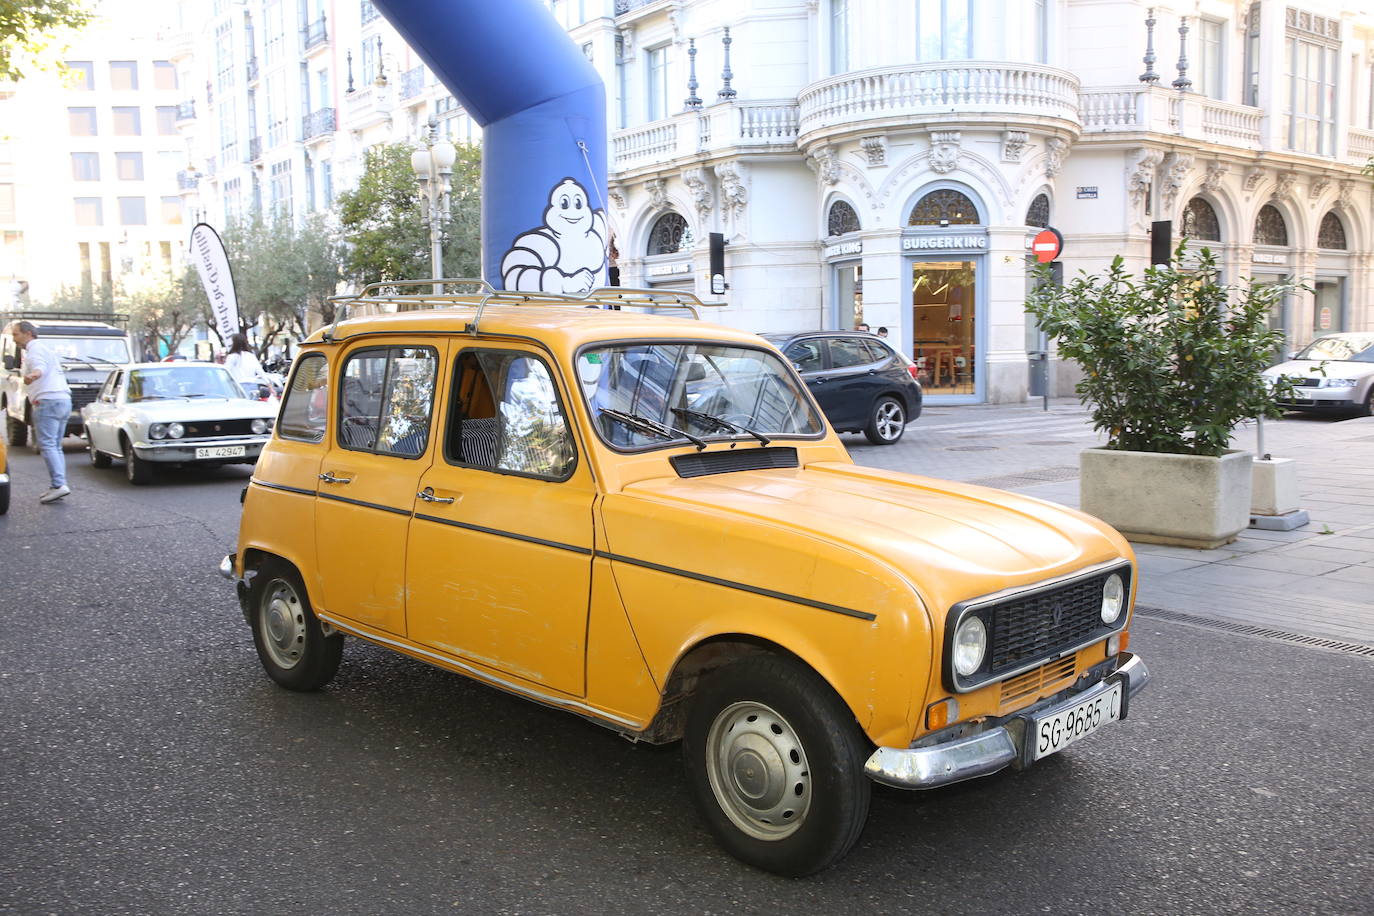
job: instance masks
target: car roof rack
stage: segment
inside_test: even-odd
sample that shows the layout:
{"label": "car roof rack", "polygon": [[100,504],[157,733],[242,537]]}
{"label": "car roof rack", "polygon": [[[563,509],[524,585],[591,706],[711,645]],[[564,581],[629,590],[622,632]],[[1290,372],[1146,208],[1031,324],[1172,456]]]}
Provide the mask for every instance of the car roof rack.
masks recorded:
{"label": "car roof rack", "polygon": [[[363,315],[390,312],[432,310],[466,307],[475,308],[475,315],[467,330],[475,336],[482,314],[488,303],[507,305],[531,304],[536,305],[562,304],[585,308],[603,308],[686,309],[696,320],[700,318],[699,307],[724,307],[726,302],[703,302],[693,293],[677,290],[659,290],[643,288],[601,287],[580,295],[527,291],[497,290],[482,278],[433,278],[420,280],[384,281],[368,284],[358,294],[328,297],[336,306],[336,319],[322,337],[327,342],[334,342],[338,322]],[[472,289],[459,293],[446,292],[449,286],[466,286]]]}
{"label": "car roof rack", "polygon": [[92,321],[115,325],[127,325],[130,317],[125,314],[85,311],[40,310],[24,309],[25,310],[0,311],[0,328],[13,321],[26,320],[37,322],[51,321],[88,322]]}

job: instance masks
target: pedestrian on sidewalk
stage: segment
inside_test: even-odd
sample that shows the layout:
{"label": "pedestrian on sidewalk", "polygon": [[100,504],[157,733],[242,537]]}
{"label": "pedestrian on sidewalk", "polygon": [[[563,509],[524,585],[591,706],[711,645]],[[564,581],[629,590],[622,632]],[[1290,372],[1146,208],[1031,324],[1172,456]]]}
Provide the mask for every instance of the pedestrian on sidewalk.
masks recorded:
{"label": "pedestrian on sidewalk", "polygon": [[253,352],[244,333],[240,332],[233,335],[229,351],[224,360],[224,365],[238,383],[250,382],[271,387],[271,383],[257,357]]}
{"label": "pedestrian on sidewalk", "polygon": [[72,408],[71,395],[59,355],[47,342],[39,340],[37,329],[30,321],[19,321],[14,324],[11,335],[17,346],[24,350],[22,377],[27,386],[37,447],[46,464],[50,477],[50,488],[39,497],[41,503],[52,503],[70,494],[66,479],[65,457],[62,450],[62,443]]}

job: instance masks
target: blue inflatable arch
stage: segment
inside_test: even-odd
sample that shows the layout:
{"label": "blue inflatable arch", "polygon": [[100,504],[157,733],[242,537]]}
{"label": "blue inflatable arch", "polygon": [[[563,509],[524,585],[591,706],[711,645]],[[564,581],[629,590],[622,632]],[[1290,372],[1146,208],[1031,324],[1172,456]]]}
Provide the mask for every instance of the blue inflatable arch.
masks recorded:
{"label": "blue inflatable arch", "polygon": [[378,8],[484,130],[482,165],[482,267],[484,277],[496,288],[578,293],[605,284],[607,237],[605,206],[607,168],[605,94],[600,76],[539,0],[374,0]]}

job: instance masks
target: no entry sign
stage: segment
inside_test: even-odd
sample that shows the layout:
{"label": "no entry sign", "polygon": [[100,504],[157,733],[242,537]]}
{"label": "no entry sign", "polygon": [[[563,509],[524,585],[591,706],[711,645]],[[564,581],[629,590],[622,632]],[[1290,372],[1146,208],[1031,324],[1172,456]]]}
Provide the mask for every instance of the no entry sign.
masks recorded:
{"label": "no entry sign", "polygon": [[1053,228],[1045,228],[1034,237],[1032,244],[1032,250],[1038,262],[1043,263],[1054,261],[1063,250],[1063,238],[1059,231]]}

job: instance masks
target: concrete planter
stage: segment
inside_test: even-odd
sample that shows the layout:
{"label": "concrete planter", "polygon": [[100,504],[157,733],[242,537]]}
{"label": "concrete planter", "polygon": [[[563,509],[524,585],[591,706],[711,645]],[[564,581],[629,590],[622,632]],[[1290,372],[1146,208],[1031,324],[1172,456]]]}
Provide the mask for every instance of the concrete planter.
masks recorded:
{"label": "concrete planter", "polygon": [[1107,522],[1132,541],[1211,549],[1230,542],[1249,524],[1252,486],[1251,470],[1253,454],[1233,449],[1218,457],[1097,449],[1088,449],[1080,454],[1080,501],[1082,510]]}

